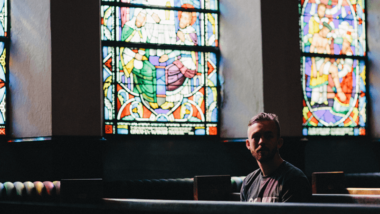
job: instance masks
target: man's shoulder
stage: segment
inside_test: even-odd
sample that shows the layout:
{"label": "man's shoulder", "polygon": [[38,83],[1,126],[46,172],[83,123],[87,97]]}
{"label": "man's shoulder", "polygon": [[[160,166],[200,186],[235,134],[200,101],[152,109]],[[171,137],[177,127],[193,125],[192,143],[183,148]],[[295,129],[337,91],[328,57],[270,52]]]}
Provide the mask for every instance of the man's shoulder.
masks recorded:
{"label": "man's shoulder", "polygon": [[282,201],[285,202],[307,202],[310,200],[311,194],[311,187],[309,182],[305,174],[298,168],[288,162],[286,162],[283,170],[282,179],[282,189],[281,193]]}
{"label": "man's shoulder", "polygon": [[281,174],[287,179],[296,177],[305,178],[307,179],[306,175],[298,168],[292,164],[286,161],[284,161],[284,166]]}
{"label": "man's shoulder", "polygon": [[246,176],[247,177],[252,177],[256,175],[261,172],[260,168],[259,168],[255,170]]}
{"label": "man's shoulder", "polygon": [[258,168],[246,176],[243,181],[240,191],[240,197],[241,201],[247,201],[248,199],[248,192],[250,188],[255,181],[258,176],[259,174],[260,176],[260,168]]}
{"label": "man's shoulder", "polygon": [[257,178],[261,171],[259,167],[258,169],[255,170],[246,176],[246,178],[245,178],[243,183],[245,184],[250,183],[251,183],[251,181]]}

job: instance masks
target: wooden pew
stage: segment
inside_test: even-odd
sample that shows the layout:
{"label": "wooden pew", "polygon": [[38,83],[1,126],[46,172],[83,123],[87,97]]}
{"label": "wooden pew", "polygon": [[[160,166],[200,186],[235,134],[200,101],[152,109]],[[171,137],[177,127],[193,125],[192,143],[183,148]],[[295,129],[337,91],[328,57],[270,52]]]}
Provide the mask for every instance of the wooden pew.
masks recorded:
{"label": "wooden pew", "polygon": [[360,195],[380,195],[380,188],[355,188],[351,187],[353,188],[346,188],[346,191],[349,193],[347,194]]}

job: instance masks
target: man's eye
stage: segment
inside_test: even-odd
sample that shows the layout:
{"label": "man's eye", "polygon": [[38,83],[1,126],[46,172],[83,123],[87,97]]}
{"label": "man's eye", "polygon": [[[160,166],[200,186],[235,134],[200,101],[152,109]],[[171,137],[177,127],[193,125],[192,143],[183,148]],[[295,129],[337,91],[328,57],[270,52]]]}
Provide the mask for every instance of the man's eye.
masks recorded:
{"label": "man's eye", "polygon": [[259,135],[255,135],[251,137],[253,138],[252,139],[256,140],[260,139],[260,136]]}
{"label": "man's eye", "polygon": [[273,136],[272,133],[266,133],[265,136],[266,139],[270,139],[274,137]]}

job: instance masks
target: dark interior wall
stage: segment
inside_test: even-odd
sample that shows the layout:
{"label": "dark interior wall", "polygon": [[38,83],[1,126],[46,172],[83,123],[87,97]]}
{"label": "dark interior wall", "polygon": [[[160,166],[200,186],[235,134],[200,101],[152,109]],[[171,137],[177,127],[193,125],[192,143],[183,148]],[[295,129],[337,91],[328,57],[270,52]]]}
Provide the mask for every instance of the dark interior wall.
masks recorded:
{"label": "dark interior wall", "polygon": [[[160,140],[152,138],[144,140],[112,141],[108,140],[104,154],[104,179],[108,181],[113,181],[143,179],[172,178],[186,178],[193,177],[197,175],[221,175],[244,176],[258,168],[256,161],[245,146],[245,142],[236,142],[224,143],[217,140]],[[286,138],[284,145],[280,152],[285,159],[304,171],[304,155],[305,143],[296,138]]]}
{"label": "dark interior wall", "polygon": [[[103,177],[105,181],[116,181],[142,179],[181,178],[189,178],[198,175],[221,175],[244,176],[258,168],[257,163],[246,148],[244,142],[232,142],[228,143],[212,140],[187,140],[139,139],[123,141],[119,140],[107,140],[94,137],[54,137],[50,140],[35,142],[7,143],[0,143],[0,182],[11,181],[34,181],[57,180],[65,178],[96,178]],[[303,170],[305,166],[304,162],[305,156],[304,152],[306,143],[296,138],[285,138],[283,147],[280,151],[283,158]]]}
{"label": "dark interior wall", "polygon": [[100,0],[80,0],[82,1],[71,0],[63,1],[51,0],[51,22],[52,56],[52,136],[101,136],[102,132],[101,126],[102,104],[101,57],[100,50]]}
{"label": "dark interior wall", "polygon": [[311,139],[306,143],[305,150],[305,170],[306,174],[310,174],[313,172],[336,171],[343,171],[346,173],[380,172],[380,145],[379,141],[374,141],[362,139]]}
{"label": "dark interior wall", "polygon": [[280,121],[282,124],[281,129],[282,135],[292,137],[297,136],[301,136],[302,132],[302,90],[300,81],[301,77],[300,68],[300,54],[299,45],[298,0],[288,1],[279,0],[273,1],[261,0],[261,6],[262,37],[263,67],[264,103],[264,111],[275,113],[279,116]]}
{"label": "dark interior wall", "polygon": [[149,139],[141,140],[113,141],[107,140],[104,158],[104,179],[108,181],[116,181],[123,180],[169,178],[184,178],[193,177],[197,175],[245,175],[257,168],[257,165],[253,158],[245,147],[244,143],[223,143],[219,141],[211,140],[161,140],[153,138]]}
{"label": "dark interior wall", "polygon": [[0,142],[0,182],[13,181],[11,182],[20,181],[50,181],[68,178],[72,179],[77,178],[97,178],[102,177],[103,173],[102,165],[103,161],[102,156],[104,141],[98,138],[90,137],[64,137],[54,138],[43,141],[26,142],[10,143]]}

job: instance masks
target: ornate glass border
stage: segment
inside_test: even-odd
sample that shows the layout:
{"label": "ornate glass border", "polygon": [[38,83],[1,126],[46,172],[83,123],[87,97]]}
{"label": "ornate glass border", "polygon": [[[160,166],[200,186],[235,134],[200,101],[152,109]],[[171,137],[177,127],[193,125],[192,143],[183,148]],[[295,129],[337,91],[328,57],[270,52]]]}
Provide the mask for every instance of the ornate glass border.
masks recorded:
{"label": "ornate glass border", "polygon": [[219,2],[215,0],[156,0],[108,1],[102,0],[101,5],[101,28],[103,71],[104,115],[104,136],[124,135],[131,136],[215,136],[219,137],[219,118],[220,88],[218,75],[219,71]]}
{"label": "ornate glass border", "polygon": [[303,95],[303,136],[368,136],[368,131],[367,111],[368,95],[368,66],[366,32],[366,0],[299,0],[300,30],[301,72]]}

